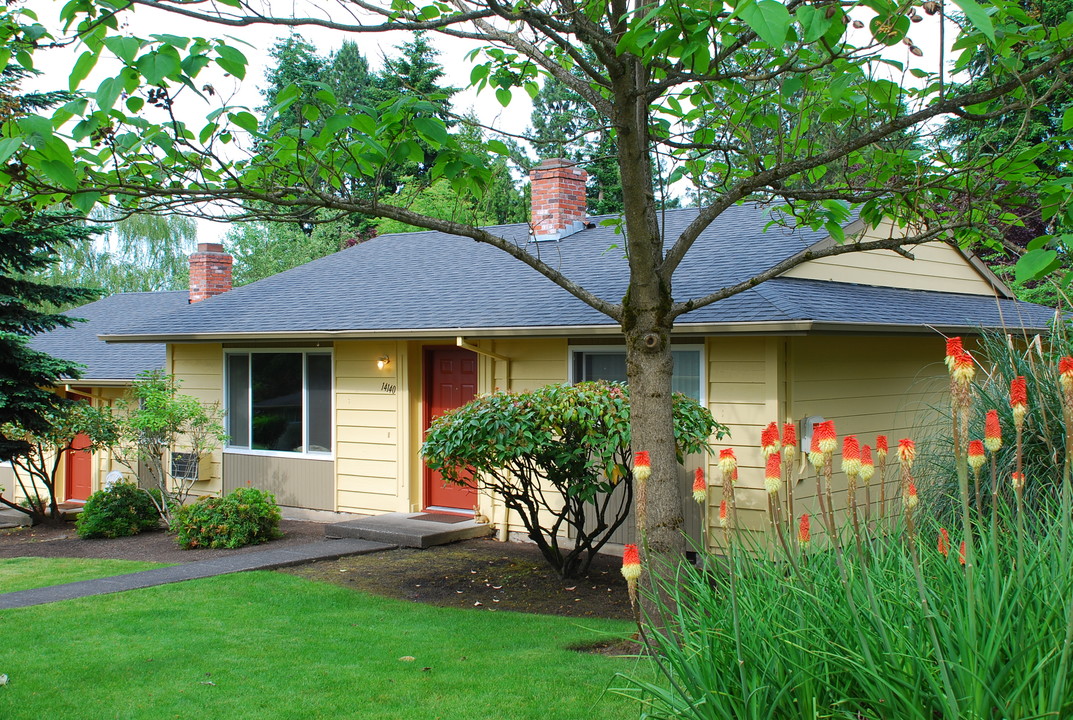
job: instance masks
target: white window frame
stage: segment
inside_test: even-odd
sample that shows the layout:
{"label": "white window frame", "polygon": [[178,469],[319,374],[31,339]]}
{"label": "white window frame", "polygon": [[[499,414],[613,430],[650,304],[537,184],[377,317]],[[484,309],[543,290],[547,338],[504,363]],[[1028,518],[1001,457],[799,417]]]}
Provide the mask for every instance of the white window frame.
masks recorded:
{"label": "white window frame", "polygon": [[[331,461],[335,459],[336,451],[336,377],[334,348],[328,347],[301,347],[261,348],[226,348],[223,354],[223,385],[222,390],[226,427],[230,432],[230,399],[229,356],[274,353],[302,354],[302,399],[303,447],[308,446],[308,416],[309,408],[307,368],[306,356],[310,354],[319,355],[328,355],[330,359],[330,414],[331,450],[327,452],[297,452],[255,449],[251,447],[232,446],[229,439],[222,452],[233,454],[297,459],[326,460]],[[247,390],[247,416],[250,422],[249,437],[252,445],[252,424],[253,414],[252,385]],[[248,379],[252,383],[252,367]]]}
{"label": "white window frame", "polygon": [[[569,382],[573,384],[580,381],[575,375],[576,355],[584,353],[620,353],[625,354],[627,347],[623,344],[588,344],[584,345],[568,345],[568,374]],[[703,406],[707,407],[707,366],[704,343],[686,343],[680,344],[674,343],[671,347],[671,351],[696,351],[699,355],[699,386],[698,402]]]}

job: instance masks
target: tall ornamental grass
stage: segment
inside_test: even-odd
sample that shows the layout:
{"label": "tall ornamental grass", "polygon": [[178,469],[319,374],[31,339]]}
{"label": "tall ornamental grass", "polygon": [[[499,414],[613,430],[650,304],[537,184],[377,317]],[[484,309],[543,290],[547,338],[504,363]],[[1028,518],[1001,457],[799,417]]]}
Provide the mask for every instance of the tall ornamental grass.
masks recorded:
{"label": "tall ornamental grass", "polygon": [[[1073,718],[1073,611],[1069,447],[1062,441],[1059,461],[1047,469],[1057,493],[1041,496],[1034,508],[1024,503],[1023,423],[1031,397],[1019,382],[1005,399],[1014,427],[992,426],[986,440],[970,437],[969,420],[982,398],[972,390],[976,365],[957,340],[950,342],[947,361],[951,371],[951,439],[955,461],[957,519],[947,527],[923,509],[914,478],[915,444],[903,439],[880,474],[893,476],[892,494],[882,512],[858,499],[873,490],[876,463],[868,446],[861,447],[854,436],[843,438],[841,464],[850,481],[848,508],[834,509],[830,486],[836,439],[833,426],[816,427],[809,459],[814,468],[820,512],[816,518],[793,514],[786,488],[792,462],[791,442],[782,451],[769,426],[762,444],[768,457],[769,539],[763,549],[736,528],[732,453],[720,462],[725,478],[720,518],[728,550],[725,557],[711,557],[703,570],[687,565],[651,568],[656,590],[647,594],[649,615],[638,625],[659,671],[658,679],[631,677],[627,685],[648,718],[811,718],[901,719]],[[1061,398],[1060,422],[1068,425],[1073,414],[1073,359],[1064,357],[1054,375]],[[976,505],[975,471],[998,502],[981,513]],[[988,461],[1007,444],[1014,456],[1013,471],[1000,473]],[[996,492],[999,484],[1011,486],[1010,494]]]}

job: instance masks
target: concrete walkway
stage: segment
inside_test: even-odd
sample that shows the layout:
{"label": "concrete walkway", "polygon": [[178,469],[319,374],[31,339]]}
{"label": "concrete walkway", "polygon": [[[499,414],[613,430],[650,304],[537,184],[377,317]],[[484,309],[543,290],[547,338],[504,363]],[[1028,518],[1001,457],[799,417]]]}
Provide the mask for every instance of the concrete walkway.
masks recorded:
{"label": "concrete walkway", "polygon": [[69,599],[120,592],[184,581],[253,570],[266,570],[323,560],[395,549],[395,545],[357,539],[339,539],[315,542],[284,549],[271,549],[160,568],[104,578],[0,594],[0,610],[45,604]]}

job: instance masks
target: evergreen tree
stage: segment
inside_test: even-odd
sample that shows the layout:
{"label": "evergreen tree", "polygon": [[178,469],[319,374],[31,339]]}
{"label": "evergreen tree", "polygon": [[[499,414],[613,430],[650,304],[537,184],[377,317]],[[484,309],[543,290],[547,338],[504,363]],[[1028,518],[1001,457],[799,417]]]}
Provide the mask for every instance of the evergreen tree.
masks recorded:
{"label": "evergreen tree", "polygon": [[21,430],[44,436],[48,431],[48,416],[66,402],[48,389],[62,378],[78,377],[80,366],[31,349],[27,343],[33,335],[61,326],[70,326],[74,321],[71,317],[39,309],[46,305],[69,306],[84,303],[97,297],[93,290],[58,286],[34,280],[31,276],[57,261],[61,250],[71,243],[89,238],[96,231],[79,223],[71,216],[43,213],[0,228],[0,296],[4,301],[0,303],[0,462],[31,450]]}

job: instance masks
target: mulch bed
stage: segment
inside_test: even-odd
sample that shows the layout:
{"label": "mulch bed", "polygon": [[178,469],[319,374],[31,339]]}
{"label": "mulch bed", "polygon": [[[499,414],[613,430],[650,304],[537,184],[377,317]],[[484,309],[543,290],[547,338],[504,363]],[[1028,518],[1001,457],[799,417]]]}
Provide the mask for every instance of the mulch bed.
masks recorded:
{"label": "mulch bed", "polygon": [[[632,618],[625,582],[619,570],[621,562],[616,556],[597,556],[586,579],[563,580],[546,565],[535,545],[524,543],[503,543],[490,539],[478,539],[424,550],[404,549],[313,563],[283,570],[308,579],[327,582],[374,594],[442,606],[464,608],[485,612],[510,611],[551,614],[573,617]],[[0,531],[0,558],[25,557],[105,558],[173,563],[184,563],[261,550],[324,541],[324,526],[319,523],[284,520],[280,526],[285,536],[268,544],[232,550],[181,550],[170,533],[151,532],[128,538],[83,540],[77,537],[72,523]]]}

